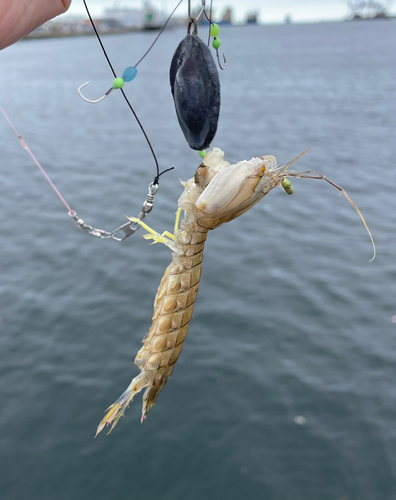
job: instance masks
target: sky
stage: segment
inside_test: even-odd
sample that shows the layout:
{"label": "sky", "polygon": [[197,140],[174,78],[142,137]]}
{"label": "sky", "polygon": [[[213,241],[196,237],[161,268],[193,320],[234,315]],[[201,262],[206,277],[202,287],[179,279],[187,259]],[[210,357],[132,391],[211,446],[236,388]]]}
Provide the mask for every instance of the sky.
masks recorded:
{"label": "sky", "polygon": [[[248,12],[259,11],[259,22],[264,23],[280,23],[284,21],[286,15],[290,15],[294,22],[309,22],[331,20],[343,20],[349,12],[347,0],[225,0],[213,0],[215,14],[220,16],[226,7],[233,7],[233,22],[241,22],[245,19]],[[105,8],[117,6],[132,8],[141,8],[144,2],[140,0],[86,0],[92,16],[100,16]],[[179,0],[153,0],[149,3],[170,13]],[[82,0],[72,0],[72,5],[69,14],[80,15],[85,13]],[[187,15],[187,0],[184,1],[177,11],[178,15]],[[396,13],[393,2],[389,0],[383,2],[392,14]],[[200,6],[201,2],[196,0],[192,0],[192,6]],[[206,0],[207,8],[210,4],[210,0]]]}

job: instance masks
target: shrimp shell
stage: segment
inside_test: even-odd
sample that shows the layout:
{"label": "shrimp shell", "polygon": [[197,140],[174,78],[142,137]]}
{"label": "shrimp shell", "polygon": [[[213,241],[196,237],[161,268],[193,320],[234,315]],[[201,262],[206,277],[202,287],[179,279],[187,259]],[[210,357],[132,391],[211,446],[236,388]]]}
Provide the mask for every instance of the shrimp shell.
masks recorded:
{"label": "shrimp shell", "polygon": [[213,148],[204,158],[193,177],[183,184],[185,189],[178,202],[179,209],[176,221],[182,209],[185,213],[185,217],[175,234],[166,233],[159,234],[137,219],[133,219],[151,232],[143,237],[165,244],[173,250],[172,262],[167,268],[159,286],[155,299],[152,324],[135,359],[135,363],[141,370],[118,400],[110,407],[98,427],[97,434],[107,425],[112,424],[111,431],[125,411],[135,394],[145,388],[143,397],[142,422],[164,387],[181,352],[191,319],[200,281],[204,246],[209,231],[240,216],[251,208],[275,187],[281,185],[286,176],[324,180],[344,194],[358,212],[371,238],[371,234],[360,211],[344,190],[320,174],[313,172],[285,172],[303,153],[283,167],[278,166],[274,156],[265,156],[231,165],[223,160],[224,154],[219,148]]}
{"label": "shrimp shell", "polygon": [[[124,413],[134,395],[144,389],[142,415],[142,422],[172,373],[176,362],[181,352],[191,319],[200,281],[204,246],[209,231],[239,215],[251,207],[240,200],[241,194],[250,201],[265,171],[265,161],[255,158],[248,162],[240,162],[238,175],[232,175],[235,165],[230,168],[230,175],[222,189],[220,216],[212,209],[210,215],[201,210],[200,205],[213,206],[218,195],[219,186],[215,178],[231,166],[223,160],[224,153],[215,147],[205,157],[193,178],[183,184],[185,188],[179,200],[179,207],[185,211],[185,218],[181,223],[174,242],[164,241],[163,235],[158,235],[157,241],[161,241],[174,250],[171,264],[167,267],[155,297],[152,324],[135,359],[135,363],[141,370],[140,374],[134,378],[126,390],[108,410],[98,427],[96,436],[107,425],[111,424],[110,432]],[[265,195],[260,191],[253,196],[254,204]],[[199,197],[206,192],[204,201]]]}

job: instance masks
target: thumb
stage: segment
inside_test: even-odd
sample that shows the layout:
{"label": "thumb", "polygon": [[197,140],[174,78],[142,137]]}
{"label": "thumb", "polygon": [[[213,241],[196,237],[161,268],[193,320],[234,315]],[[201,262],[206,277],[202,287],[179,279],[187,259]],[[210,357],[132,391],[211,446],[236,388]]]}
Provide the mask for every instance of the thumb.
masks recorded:
{"label": "thumb", "polygon": [[47,21],[57,16],[66,12],[70,6],[72,0],[1,0],[0,5],[0,50],[14,43]]}

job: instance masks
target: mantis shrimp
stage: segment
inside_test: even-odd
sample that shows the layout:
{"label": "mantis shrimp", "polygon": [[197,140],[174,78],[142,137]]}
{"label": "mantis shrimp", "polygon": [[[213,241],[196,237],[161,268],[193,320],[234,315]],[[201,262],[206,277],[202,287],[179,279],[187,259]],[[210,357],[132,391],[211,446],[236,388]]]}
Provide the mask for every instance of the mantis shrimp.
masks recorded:
{"label": "mantis shrimp", "polygon": [[[129,218],[134,222],[139,224],[150,232],[142,236],[148,239],[152,239],[154,243],[163,243],[173,251],[172,261],[167,268],[161,281],[155,298],[152,324],[135,359],[135,363],[141,370],[121,396],[108,409],[97,429],[96,436],[107,425],[111,425],[110,432],[116,425],[135,395],[143,389],[142,423],[165,385],[181,352],[191,319],[200,281],[204,247],[208,232],[238,217],[249,210],[273,189],[281,185],[288,194],[292,193],[291,183],[285,177],[309,178],[327,181],[347,197],[360,216],[372,241],[375,256],[375,246],[370,232],[360,211],[344,190],[323,176],[312,171],[298,172],[286,171],[291,164],[303,155],[306,151],[284,166],[279,166],[274,156],[266,156],[253,158],[249,161],[244,160],[232,165],[224,160],[224,152],[217,148],[213,148],[204,157],[193,178],[183,183],[184,191],[178,201],[174,233],[166,232],[159,234],[137,218]],[[182,209],[186,217],[179,223]]]}

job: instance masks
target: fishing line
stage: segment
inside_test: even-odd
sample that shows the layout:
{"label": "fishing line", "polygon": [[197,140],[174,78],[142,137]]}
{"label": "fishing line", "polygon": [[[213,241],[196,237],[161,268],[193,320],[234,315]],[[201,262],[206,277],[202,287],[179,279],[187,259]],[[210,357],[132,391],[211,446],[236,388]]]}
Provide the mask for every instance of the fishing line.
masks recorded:
{"label": "fishing line", "polygon": [[[165,170],[160,173],[158,161],[151,143],[136,113],[122,88],[120,89],[127,104],[134,116],[144,136],[152,154],[156,168],[156,175],[153,181],[154,185],[158,184],[161,175],[173,169],[174,167]],[[87,5],[86,0],[83,1],[88,16],[104,55],[112,72],[115,79],[118,80],[117,75],[115,71],[94,23]],[[179,2],[168,17],[165,23],[149,48],[141,58],[137,62],[134,67],[135,68],[141,63],[151,50],[163,32],[171,18],[183,0],[180,0]],[[105,95],[104,98],[113,90],[113,86]],[[133,79],[136,73],[130,78]],[[131,68],[127,68],[126,71]]]}
{"label": "fishing line", "polygon": [[18,137],[20,141],[21,146],[27,151],[33,160],[47,180],[58,196],[66,207],[70,213],[74,212],[70,207],[61,194],[49,177],[28,146],[11,121],[1,106],[0,105],[0,109],[7,121]]}
{"label": "fishing line", "polygon": [[[29,154],[68,211],[69,216],[73,218],[79,227],[85,230],[90,234],[101,239],[113,239],[117,241],[122,241],[129,236],[135,233],[140,227],[138,223],[128,222],[122,225],[111,232],[96,228],[85,223],[69,205],[43,168],[13,124],[1,106],[0,110],[19,139],[21,145]],[[159,177],[163,174],[173,169],[173,167],[164,170],[160,173],[157,159],[150,141],[137,115],[123,90],[121,89],[124,98],[135,118],[145,138],[150,149],[156,165],[156,175],[153,181],[148,187],[148,193],[145,200],[142,205],[141,212],[136,220],[142,221],[152,209],[154,202],[154,195],[157,193],[159,185]],[[128,81],[132,80],[136,73],[136,67],[147,55],[153,47],[166,27],[169,21],[183,0],[180,0],[166,21],[164,25],[149,48],[139,60],[134,68],[127,68],[127,70],[133,69],[135,73]],[[117,81],[117,76],[94,23],[85,0],[83,0],[89,19],[111,70]],[[120,237],[116,236],[119,232],[123,232],[124,236]]]}
{"label": "fishing line", "polygon": [[211,0],[209,14],[209,19],[208,16],[206,14],[205,8],[204,10],[204,14],[207,19],[209,22],[208,39],[207,45],[209,46],[210,42],[211,31],[212,19],[212,12],[213,0]]}
{"label": "fishing line", "polygon": [[[120,242],[136,232],[140,228],[139,224],[131,222],[128,222],[122,225],[111,232],[96,228],[87,224],[78,216],[76,211],[71,208],[32,152],[27,144],[19,133],[2,107],[0,105],[0,110],[19,139],[21,145],[29,154],[55,192],[67,209],[70,217],[74,219],[79,228],[86,230],[89,234],[102,239],[112,239]],[[148,188],[148,193],[145,200],[142,205],[141,212],[136,220],[142,221],[152,209],[154,202],[154,195],[158,192],[158,182],[155,184],[151,182]],[[122,231],[125,236],[120,237],[116,235]],[[171,169],[169,169],[161,173],[163,173]]]}
{"label": "fishing line", "polygon": [[135,65],[136,68],[140,63],[147,55],[153,47],[160,36],[166,27],[171,18],[177,9],[183,1],[184,0],[180,0],[179,2],[169,16],[166,21],[164,25],[161,29],[159,33],[149,48],[146,52],[141,58]]}

